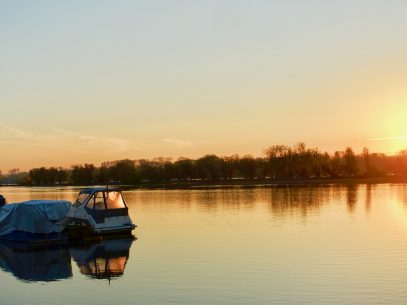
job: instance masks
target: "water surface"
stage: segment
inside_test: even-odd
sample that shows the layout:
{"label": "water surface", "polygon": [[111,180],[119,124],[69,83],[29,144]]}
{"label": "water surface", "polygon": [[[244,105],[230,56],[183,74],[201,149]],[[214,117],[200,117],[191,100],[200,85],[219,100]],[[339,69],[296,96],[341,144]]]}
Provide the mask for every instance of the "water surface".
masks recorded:
{"label": "water surface", "polygon": [[[11,248],[6,245],[0,245],[0,274],[2,289],[0,304],[246,304],[405,304],[407,299],[407,185],[353,185],[349,186],[239,188],[210,190],[137,190],[124,192],[134,222],[139,226],[134,233],[138,240],[118,240],[85,247],[43,249],[39,251],[26,251]],[[11,202],[35,199],[74,199],[79,190],[70,188],[3,188],[0,191]]]}

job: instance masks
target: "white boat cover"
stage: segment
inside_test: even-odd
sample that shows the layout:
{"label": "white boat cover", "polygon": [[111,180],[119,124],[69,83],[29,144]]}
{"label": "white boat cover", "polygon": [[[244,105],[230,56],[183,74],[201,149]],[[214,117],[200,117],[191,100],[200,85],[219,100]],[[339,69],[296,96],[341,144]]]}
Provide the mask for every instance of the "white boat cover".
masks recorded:
{"label": "white boat cover", "polygon": [[55,222],[64,218],[68,212],[71,204],[67,201],[57,200],[33,200],[19,203],[10,204],[0,207],[0,235],[10,234],[14,231],[22,231],[32,233],[37,233],[48,234],[54,232],[59,232],[63,230],[63,228]]}

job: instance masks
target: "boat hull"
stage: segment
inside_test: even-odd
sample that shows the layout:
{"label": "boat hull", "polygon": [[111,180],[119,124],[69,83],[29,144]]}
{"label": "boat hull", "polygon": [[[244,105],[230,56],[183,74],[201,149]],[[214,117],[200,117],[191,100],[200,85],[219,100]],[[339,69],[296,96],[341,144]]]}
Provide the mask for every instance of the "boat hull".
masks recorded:
{"label": "boat hull", "polygon": [[21,231],[16,231],[0,236],[0,240],[15,243],[24,243],[32,246],[36,246],[57,244],[80,243],[84,241],[91,241],[107,239],[113,239],[133,236],[132,233],[136,226],[134,225],[127,226],[107,228],[95,230],[87,226],[68,226],[63,232],[59,233],[42,234],[38,233],[32,233]]}
{"label": "boat hull", "polygon": [[78,242],[99,240],[120,238],[132,236],[132,232],[136,227],[135,225],[98,229],[94,229],[88,226],[78,225],[69,225],[65,231],[71,242]]}

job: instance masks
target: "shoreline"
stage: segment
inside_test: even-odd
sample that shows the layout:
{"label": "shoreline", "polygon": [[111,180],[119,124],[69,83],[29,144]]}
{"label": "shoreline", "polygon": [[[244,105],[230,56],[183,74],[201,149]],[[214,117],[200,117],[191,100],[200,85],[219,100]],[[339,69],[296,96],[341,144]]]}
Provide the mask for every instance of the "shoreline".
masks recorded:
{"label": "shoreline", "polygon": [[[255,179],[251,180],[241,179],[207,181],[182,181],[160,182],[144,182],[132,185],[109,184],[112,188],[116,186],[125,189],[170,189],[202,189],[239,187],[244,188],[274,186],[306,186],[329,185],[373,184],[400,184],[407,183],[407,176],[384,176],[386,177],[368,178],[302,178],[280,179]],[[80,185],[68,184],[63,184],[61,185],[0,185],[0,187],[73,187],[81,188],[107,184]]]}
{"label": "shoreline", "polygon": [[330,185],[341,185],[364,184],[400,184],[407,183],[407,176],[399,176],[395,177],[366,178],[304,178],[282,179],[263,179],[247,180],[241,179],[209,181],[181,181],[161,183],[146,183],[133,186],[125,186],[125,188],[132,189],[199,189],[222,188],[240,187],[243,188],[275,186],[307,186]]}

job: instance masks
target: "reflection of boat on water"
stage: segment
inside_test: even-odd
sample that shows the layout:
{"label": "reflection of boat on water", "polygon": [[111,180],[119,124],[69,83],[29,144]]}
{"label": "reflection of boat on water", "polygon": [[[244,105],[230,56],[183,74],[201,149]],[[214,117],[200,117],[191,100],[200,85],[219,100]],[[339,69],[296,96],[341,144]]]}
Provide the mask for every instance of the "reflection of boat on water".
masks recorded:
{"label": "reflection of boat on water", "polygon": [[64,279],[72,277],[71,258],[68,249],[64,248],[33,249],[31,248],[13,247],[13,245],[8,243],[0,243],[0,268],[5,271],[13,274],[17,278],[26,281],[41,281],[46,282]]}
{"label": "reflection of boat on water", "polygon": [[123,239],[117,240],[105,240],[98,244],[93,244],[86,247],[76,247],[70,248],[70,254],[79,266],[81,273],[90,277],[100,279],[109,279],[122,276],[129,258],[129,252],[133,239]]}
{"label": "reflection of boat on water", "polygon": [[73,275],[72,271],[71,258],[77,263],[81,273],[97,279],[104,278],[109,279],[122,276],[129,257],[130,248],[134,238],[125,238],[127,239],[105,240],[96,244],[92,244],[68,248],[55,246],[44,248],[21,247],[21,243],[0,242],[0,268],[4,271],[11,273],[17,278],[24,281],[35,282],[45,282],[61,280],[69,278]]}

